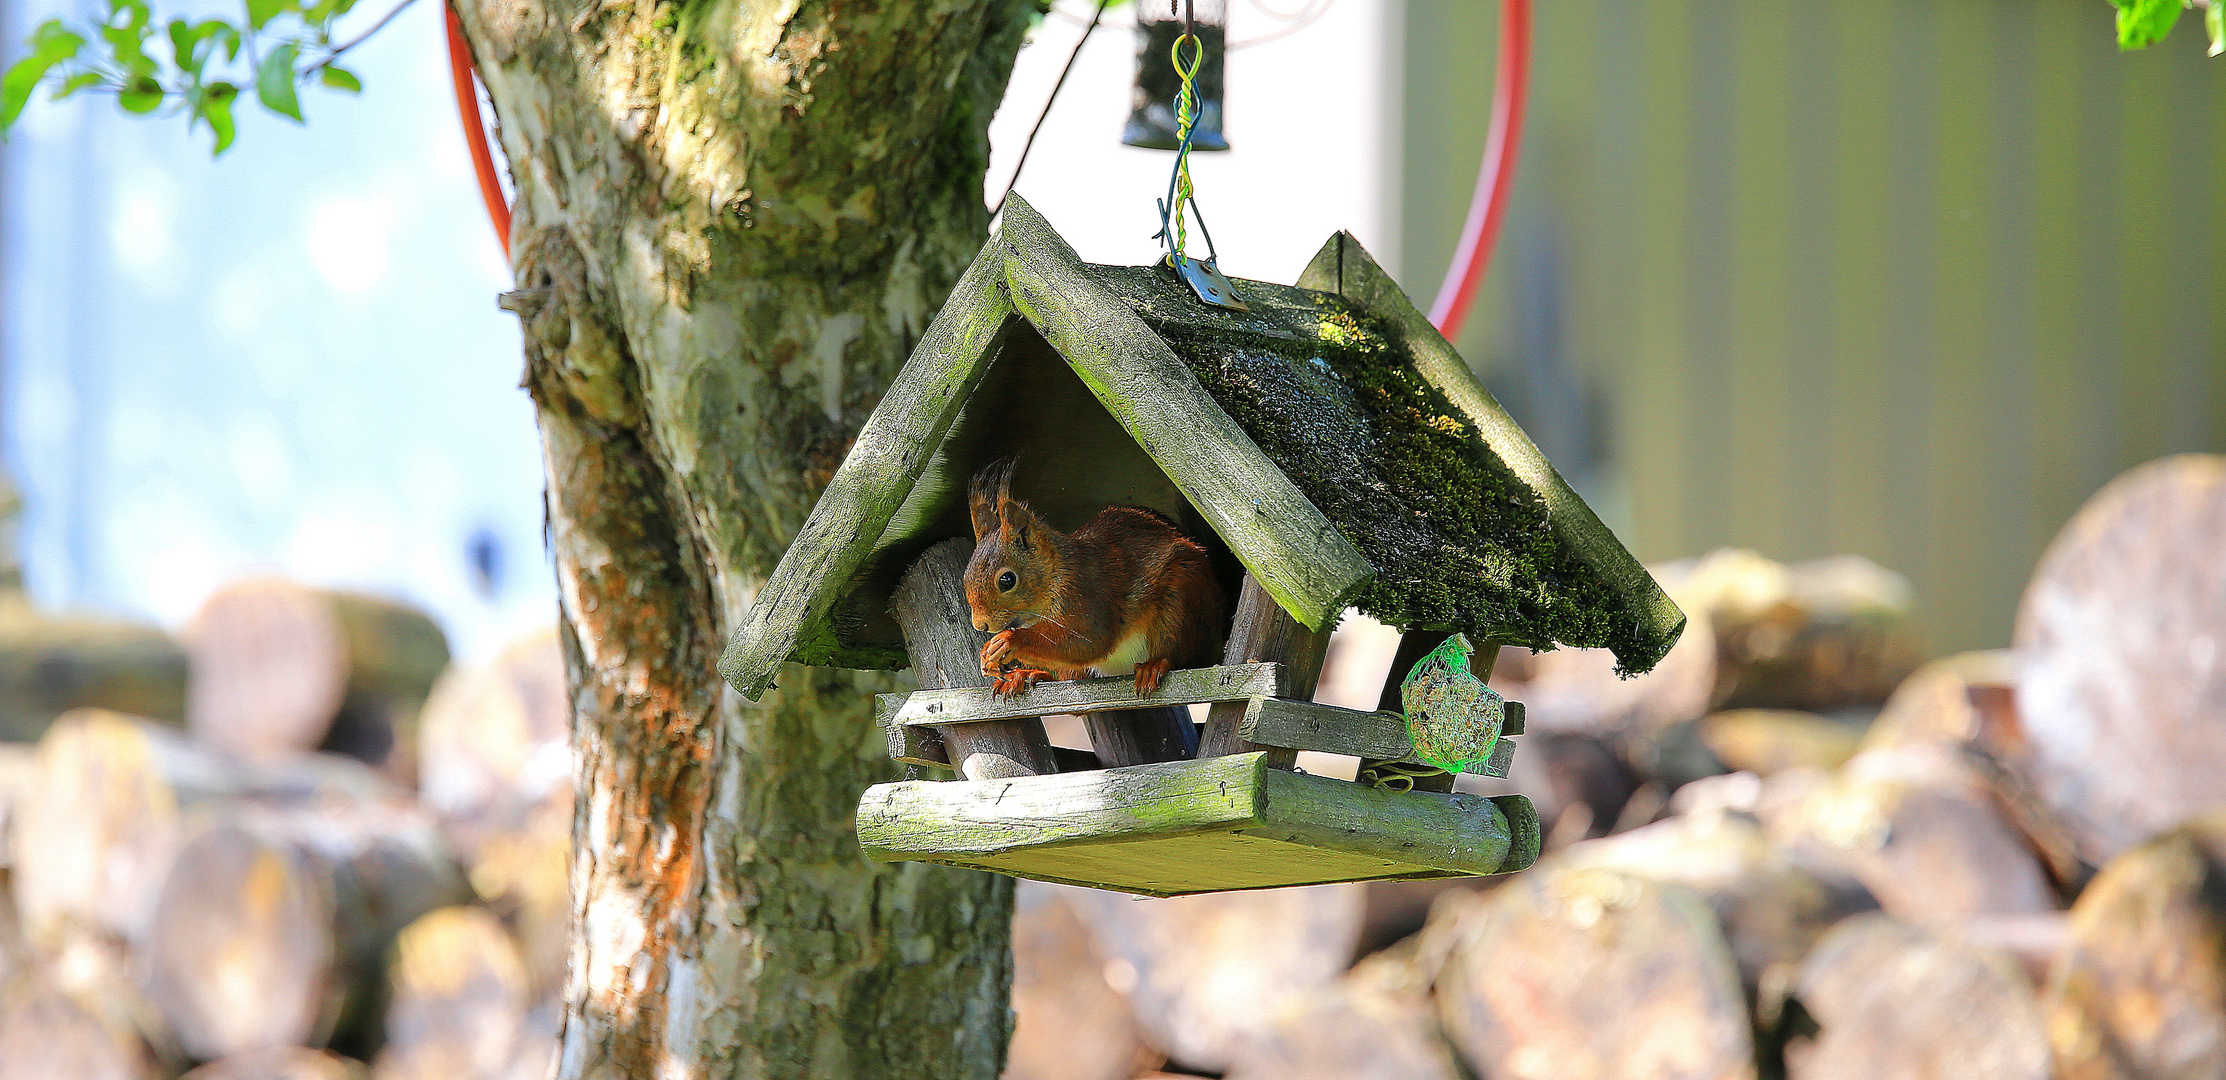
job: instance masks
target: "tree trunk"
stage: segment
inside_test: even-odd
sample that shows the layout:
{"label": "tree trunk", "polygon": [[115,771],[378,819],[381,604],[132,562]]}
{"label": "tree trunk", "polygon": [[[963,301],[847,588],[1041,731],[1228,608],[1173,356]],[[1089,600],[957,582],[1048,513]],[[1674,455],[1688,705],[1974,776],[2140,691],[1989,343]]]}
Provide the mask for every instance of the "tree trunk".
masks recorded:
{"label": "tree trunk", "polygon": [[995,1077],[1009,1030],[1009,881],[918,865],[875,867],[859,855],[851,816],[858,791],[893,772],[870,718],[870,691],[893,688],[887,677],[790,668],[764,702],[746,705],[715,674],[724,632],[741,614],[943,296],[983,240],[986,132],[1026,24],[1025,0],[951,0],[891,5],[714,0],[698,5],[457,0],[498,117],[516,191],[512,257],[519,288],[505,300],[524,320],[527,384],[540,410],[577,754],[572,950],[560,1077]]}

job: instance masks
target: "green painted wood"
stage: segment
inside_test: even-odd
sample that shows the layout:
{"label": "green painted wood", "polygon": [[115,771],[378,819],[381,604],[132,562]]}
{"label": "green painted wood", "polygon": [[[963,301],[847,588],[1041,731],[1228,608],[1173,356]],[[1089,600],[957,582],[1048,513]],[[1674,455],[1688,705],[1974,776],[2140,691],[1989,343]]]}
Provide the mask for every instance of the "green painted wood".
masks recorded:
{"label": "green painted wood", "polygon": [[1018,697],[1000,698],[987,688],[928,690],[876,696],[876,712],[890,723],[902,725],[938,725],[1056,714],[1074,714],[1247,699],[1284,693],[1280,666],[1268,662],[1170,671],[1152,695],[1136,695],[1133,678],[1126,675],[1084,680],[1040,683]]}
{"label": "green painted wood", "polygon": [[1510,847],[1499,873],[1510,873],[1525,869],[1533,865],[1541,853],[1543,836],[1538,815],[1534,807],[1527,797],[1519,794],[1493,796],[1491,800],[1502,812],[1510,828]]}
{"label": "green painted wood", "polygon": [[1003,255],[992,245],[974,260],[872,414],[824,494],[739,623],[720,662],[720,673],[743,695],[755,701],[770,686],[783,660],[826,666],[889,666],[889,657],[848,657],[828,627],[828,616],[986,369],[988,353],[1015,312],[1005,294]]}
{"label": "green painted wood", "polygon": [[1168,895],[1349,880],[1500,872],[1522,836],[1502,805],[1465,793],[1389,794],[1339,780],[1270,769],[1261,753],[1047,776],[943,783],[912,781],[875,786],[862,798],[857,818],[861,847],[876,861],[929,861],[1150,895]]}
{"label": "green painted wood", "polygon": [[1300,277],[1298,286],[1341,295],[1376,317],[1411,359],[1421,378],[1475,423],[1475,437],[1545,503],[1554,534],[1600,579],[1621,603],[1617,626],[1619,641],[1609,644],[1624,669],[1648,671],[1678,639],[1686,617],[1639,562],[1572,489],[1481,384],[1468,365],[1350,233],[1340,232],[1325,243]]}
{"label": "green painted wood", "polygon": [[1311,629],[1327,629],[1376,571],[1213,400],[1195,376],[1152,329],[1092,279],[1073,250],[1027,202],[1014,197],[1006,206],[1000,244],[1008,254],[1011,303],[1069,362],[1107,409],[1152,457],[1277,602]]}

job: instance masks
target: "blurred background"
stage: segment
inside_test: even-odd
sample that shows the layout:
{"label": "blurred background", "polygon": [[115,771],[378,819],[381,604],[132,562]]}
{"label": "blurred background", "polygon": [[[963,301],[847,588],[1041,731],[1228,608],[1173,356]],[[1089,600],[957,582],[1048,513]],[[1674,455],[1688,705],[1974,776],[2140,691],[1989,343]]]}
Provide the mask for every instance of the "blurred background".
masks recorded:
{"label": "blurred background", "polygon": [[[1546,823],[1548,860],[1508,882],[1373,884],[1155,902],[1024,884],[1013,1077],[1731,1077],[2226,1076],[2226,910],[2226,825],[2206,817],[2226,787],[2226,277],[2226,108],[2195,17],[2158,48],[2119,53],[2108,6],[2088,0],[1637,0],[1540,4],[1518,178],[1491,270],[1458,345],[1519,422],[1695,618],[1683,645],[1653,676],[1624,682],[1591,653],[1503,654],[1496,684],[1532,717],[1511,777],[1462,785],[1531,795]],[[12,483],[0,624],[0,872],[16,903],[0,924],[0,1077],[171,1075],[216,1060],[235,1076],[348,1075],[365,1058],[385,1077],[539,1076],[547,1063],[562,972],[569,767],[537,444],[514,318],[493,303],[510,282],[463,149],[435,4],[416,4],[354,54],[363,95],[309,94],[304,128],[244,109],[238,146],[217,161],[181,123],[124,119],[103,99],[33,104],[0,152],[0,468]],[[1331,232],[1349,229],[1425,304],[1448,269],[1490,118],[1498,6],[1449,0],[1229,0],[1224,129],[1232,149],[1193,158],[1199,197],[1230,274],[1289,282]],[[1059,0],[1023,50],[993,131],[987,200],[1015,185],[1091,261],[1149,262],[1170,155],[1120,144],[1137,67],[1136,5],[1116,7],[1076,53],[1096,4]],[[1394,635],[1357,617],[1335,639],[1320,699],[1373,709]],[[0,57],[63,3],[0,0]]]}

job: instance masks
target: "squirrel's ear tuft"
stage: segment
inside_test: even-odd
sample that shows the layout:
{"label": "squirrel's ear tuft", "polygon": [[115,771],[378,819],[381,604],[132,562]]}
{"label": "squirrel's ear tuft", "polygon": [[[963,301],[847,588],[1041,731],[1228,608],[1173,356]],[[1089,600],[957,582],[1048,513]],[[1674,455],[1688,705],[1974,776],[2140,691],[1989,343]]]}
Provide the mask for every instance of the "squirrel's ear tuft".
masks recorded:
{"label": "squirrel's ear tuft", "polygon": [[1017,458],[1004,458],[985,466],[974,475],[969,486],[968,500],[971,523],[977,543],[999,527],[1002,507],[1010,501],[1010,481],[1017,462]]}

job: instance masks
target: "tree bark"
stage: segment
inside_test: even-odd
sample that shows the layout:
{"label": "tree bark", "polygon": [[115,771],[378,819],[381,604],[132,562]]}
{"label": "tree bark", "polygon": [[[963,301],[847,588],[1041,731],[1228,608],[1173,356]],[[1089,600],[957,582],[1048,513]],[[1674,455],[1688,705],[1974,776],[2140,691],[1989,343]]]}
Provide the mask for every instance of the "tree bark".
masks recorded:
{"label": "tree bark", "polygon": [[720,647],[941,299],[983,240],[985,136],[1027,21],[1025,0],[946,0],[896,5],[711,0],[702,4],[456,0],[497,115],[515,189],[511,307],[525,323],[526,385],[539,407],[577,753],[572,949],[560,1077],[996,1077],[1010,1027],[1009,880],[919,865],[875,867],[859,855],[851,818],[858,791],[893,772],[870,718],[870,692],[894,687],[888,677],[789,668],[763,703],[743,703],[715,674]]}

